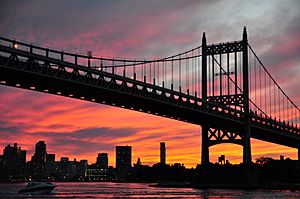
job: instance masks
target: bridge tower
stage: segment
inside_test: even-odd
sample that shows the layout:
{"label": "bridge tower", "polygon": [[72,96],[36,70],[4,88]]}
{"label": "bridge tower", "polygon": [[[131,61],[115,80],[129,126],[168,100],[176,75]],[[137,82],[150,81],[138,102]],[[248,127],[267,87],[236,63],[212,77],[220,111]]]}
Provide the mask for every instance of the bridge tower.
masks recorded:
{"label": "bridge tower", "polygon": [[[214,125],[214,123],[207,123],[202,125],[202,149],[201,164],[205,165],[209,163],[209,147],[217,144],[226,143],[234,143],[243,146],[243,164],[251,164],[250,127],[250,118],[248,117],[249,109],[249,86],[248,63],[248,44],[246,27],[243,28],[242,40],[238,41],[223,43],[207,45],[206,36],[203,32],[202,43],[202,97],[205,101],[210,102],[217,103],[222,105],[240,110],[244,113],[243,122],[244,123],[243,127],[235,127],[233,128],[225,124],[223,125]],[[210,108],[208,104],[204,104],[204,108]],[[229,80],[234,81],[234,85],[231,85]],[[221,70],[222,67],[227,68],[227,71]],[[215,73],[217,68],[219,67],[219,73]],[[225,55],[225,63],[222,63],[222,59],[224,60]],[[240,73],[240,77],[238,77],[238,73]],[[209,93],[208,90],[212,90]]]}

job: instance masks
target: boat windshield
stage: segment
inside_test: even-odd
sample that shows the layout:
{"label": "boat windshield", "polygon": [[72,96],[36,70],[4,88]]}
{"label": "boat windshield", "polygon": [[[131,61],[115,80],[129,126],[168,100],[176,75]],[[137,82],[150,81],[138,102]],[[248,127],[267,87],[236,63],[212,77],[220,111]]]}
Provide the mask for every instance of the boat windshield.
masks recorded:
{"label": "boat windshield", "polygon": [[30,182],[25,186],[28,187],[32,187],[40,184],[35,182]]}

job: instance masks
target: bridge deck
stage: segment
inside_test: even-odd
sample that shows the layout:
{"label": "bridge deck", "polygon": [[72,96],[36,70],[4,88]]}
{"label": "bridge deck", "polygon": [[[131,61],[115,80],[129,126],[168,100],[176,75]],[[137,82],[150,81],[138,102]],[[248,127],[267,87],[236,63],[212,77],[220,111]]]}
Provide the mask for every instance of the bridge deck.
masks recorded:
{"label": "bridge deck", "polygon": [[250,116],[251,132],[251,137],[261,140],[296,148],[300,147],[300,130],[287,124],[277,122],[273,120],[252,114],[246,114],[240,111],[217,104],[203,101],[202,99],[168,89],[116,75],[55,59],[0,45],[0,51],[9,54],[9,56],[0,56],[0,80],[2,84],[41,92],[69,97],[95,102],[156,115],[199,125],[208,124],[233,131],[240,130],[244,128],[244,119]]}

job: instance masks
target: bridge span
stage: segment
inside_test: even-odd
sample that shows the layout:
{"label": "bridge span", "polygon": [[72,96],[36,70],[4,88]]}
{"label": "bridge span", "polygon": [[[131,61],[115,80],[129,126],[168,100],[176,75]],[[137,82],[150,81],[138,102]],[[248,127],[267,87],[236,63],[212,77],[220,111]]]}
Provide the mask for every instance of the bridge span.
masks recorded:
{"label": "bridge span", "polygon": [[250,138],[257,139],[298,149],[298,157],[300,161],[300,113],[299,109],[276,82],[259,59],[248,43],[246,28],[244,28],[242,40],[238,41],[215,44],[207,44],[205,32],[203,36],[201,46],[176,55],[164,58],[151,60],[114,59],[112,58],[94,57],[90,51],[87,55],[81,55],[50,49],[0,37],[0,83],[4,85],[83,100],[113,106],[160,116],[199,125],[202,127],[202,164],[209,164],[209,147],[217,144],[232,143],[243,146],[243,161],[246,165],[251,163],[251,153]]}

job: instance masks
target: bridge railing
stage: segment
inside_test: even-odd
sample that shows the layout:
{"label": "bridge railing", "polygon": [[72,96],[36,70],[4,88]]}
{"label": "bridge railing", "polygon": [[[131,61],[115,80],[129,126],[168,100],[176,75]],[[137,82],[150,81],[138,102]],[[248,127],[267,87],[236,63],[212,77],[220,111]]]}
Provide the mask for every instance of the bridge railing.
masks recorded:
{"label": "bridge railing", "polygon": [[117,75],[145,82],[194,96],[200,97],[201,91],[201,46],[192,49],[178,54],[162,58],[147,60],[126,59],[99,57],[93,56],[91,52],[89,52],[85,55],[66,52],[42,47],[11,39],[0,37],[0,43],[3,45],[19,49],[32,53],[68,62],[107,72]]}
{"label": "bridge railing", "polygon": [[[46,48],[6,38],[0,37],[0,44],[11,48],[25,51],[37,55],[43,56],[63,62],[67,62],[94,71],[100,71],[109,74],[127,78],[135,82],[140,82],[153,86],[157,89],[159,88],[166,89],[173,92],[179,93],[194,99],[201,99],[201,83],[202,79],[201,66],[202,57],[201,52],[201,46],[185,52],[175,55],[159,59],[151,60],[140,60],[120,59],[97,57],[91,55],[82,55],[61,51]],[[256,96],[253,98],[251,94],[256,91],[257,87],[261,89],[267,85],[252,83],[257,81],[250,80],[250,96],[251,111],[250,116],[252,116],[280,124],[280,125],[298,129],[299,115],[299,110],[295,104],[286,95],[267,71],[250,46],[253,58],[257,63],[250,63],[253,59],[249,58],[250,76],[254,74],[253,78],[257,78],[255,75],[258,69],[256,67],[258,62],[261,65],[259,70],[265,70],[270,79],[268,81],[272,80],[277,87],[283,94],[287,102],[291,103],[287,105],[282,105],[282,98],[279,98],[276,110],[280,112],[280,108],[284,109],[283,113],[278,115],[286,117],[276,117],[276,111],[274,116],[271,110],[268,114],[267,108],[263,106],[256,100]],[[234,82],[229,75],[229,67],[226,71],[218,61],[214,60],[213,56],[209,62],[220,66],[220,73],[228,74],[228,81]],[[296,108],[293,113],[288,113],[288,106]],[[277,98],[269,100],[275,103]],[[236,88],[243,92],[237,85]],[[226,107],[231,110],[236,108]],[[217,105],[211,102],[211,105],[215,106]],[[212,70],[212,76],[215,76]],[[251,90],[255,87],[255,91]],[[229,62],[229,57],[226,61]],[[209,104],[210,102],[205,102]],[[222,105],[217,106],[222,107]]]}

